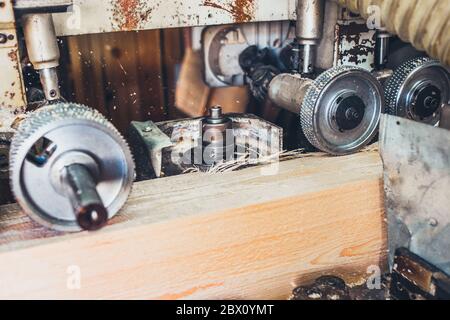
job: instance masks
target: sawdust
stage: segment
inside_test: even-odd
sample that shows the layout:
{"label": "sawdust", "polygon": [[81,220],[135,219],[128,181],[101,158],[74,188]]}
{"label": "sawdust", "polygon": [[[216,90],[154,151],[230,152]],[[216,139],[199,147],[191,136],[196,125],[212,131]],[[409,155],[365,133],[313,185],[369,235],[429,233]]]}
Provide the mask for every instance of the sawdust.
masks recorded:
{"label": "sawdust", "polygon": [[[216,174],[235,171],[245,167],[257,165],[263,165],[278,162],[296,159],[316,157],[331,157],[331,155],[319,152],[315,153],[305,153],[304,149],[300,148],[295,150],[288,151],[284,151],[267,156],[263,156],[254,150],[247,150],[247,152],[237,155],[236,159],[228,161],[223,161],[213,165],[206,172],[201,170],[198,166],[194,166],[185,170],[183,173],[197,173]],[[377,142],[364,148],[360,151],[365,153],[372,152],[378,152],[379,148]],[[256,160],[253,155],[257,154]]]}

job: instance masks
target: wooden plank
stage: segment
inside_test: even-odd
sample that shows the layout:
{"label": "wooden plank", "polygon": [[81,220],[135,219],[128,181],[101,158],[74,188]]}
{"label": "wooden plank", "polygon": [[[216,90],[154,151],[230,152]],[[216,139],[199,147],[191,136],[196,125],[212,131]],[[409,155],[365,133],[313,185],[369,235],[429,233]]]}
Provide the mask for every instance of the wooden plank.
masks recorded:
{"label": "wooden plank", "polygon": [[131,120],[142,121],[146,120],[161,121],[166,119],[165,100],[163,91],[160,37],[161,30],[151,30],[139,32],[130,32],[106,33],[68,37],[68,42],[70,56],[63,58],[72,62],[69,68],[74,83],[73,94],[69,95],[68,100],[82,103],[99,110],[121,131],[125,132]]}
{"label": "wooden plank", "polygon": [[[217,175],[191,174],[137,183],[126,206],[107,228],[95,233],[83,233],[64,235],[49,232],[42,234],[43,229],[30,222],[15,206],[0,207],[0,298],[134,298],[157,299],[194,298],[286,298],[296,285],[324,273],[340,275],[350,283],[360,282],[365,277],[367,268],[372,265],[385,266],[386,247],[382,182],[382,165],[377,153],[368,152],[346,157],[313,157],[281,162],[276,175],[264,175],[260,167]],[[73,291],[67,287],[71,265],[79,267],[81,278],[81,288]]]}
{"label": "wooden plank", "polygon": [[[80,49],[81,41],[78,37],[70,36],[66,38],[67,47],[68,47],[67,51],[68,56],[62,55],[62,61],[70,61],[70,65],[65,64],[63,67],[67,73],[63,72],[60,77],[71,79],[73,87],[69,89],[65,88],[63,89],[68,90],[72,89],[73,91],[70,95],[65,97],[68,101],[78,101],[83,104],[86,100],[85,90],[83,90],[84,84],[83,66],[81,47]],[[70,82],[66,79],[65,79],[64,78],[65,82]]]}
{"label": "wooden plank", "polygon": [[[164,49],[164,45],[161,41],[161,30],[150,30],[136,33],[135,45],[137,50],[135,54],[137,59],[136,63],[137,73],[137,79],[140,92],[139,96],[130,102],[139,106],[140,113],[130,116],[129,121],[142,121],[151,120],[155,122],[162,121],[167,119],[167,112],[166,107],[167,101],[165,100],[163,80],[164,75],[162,61],[162,52]],[[123,34],[127,36],[128,32]]]}
{"label": "wooden plank", "polygon": [[170,119],[176,119],[182,117],[175,106],[175,95],[178,76],[184,54],[183,29],[177,28],[173,29],[165,29],[161,30],[162,40],[161,52],[162,66],[162,71],[164,87],[164,93],[168,117]]}
{"label": "wooden plank", "polygon": [[141,119],[135,116],[140,114],[137,102],[140,97],[139,80],[137,72],[136,37],[134,33],[129,34],[121,32],[116,34],[107,33],[101,35],[106,50],[103,52],[105,61],[105,66],[103,70],[104,76],[106,83],[106,100],[107,108],[110,112],[113,124],[122,132],[125,132],[128,127],[131,120]]}

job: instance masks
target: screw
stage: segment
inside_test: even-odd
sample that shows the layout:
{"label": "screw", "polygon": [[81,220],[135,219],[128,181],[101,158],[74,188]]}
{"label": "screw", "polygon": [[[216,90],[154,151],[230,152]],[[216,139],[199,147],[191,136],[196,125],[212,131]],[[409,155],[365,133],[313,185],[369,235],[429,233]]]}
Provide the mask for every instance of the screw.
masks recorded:
{"label": "screw", "polygon": [[347,119],[350,120],[354,120],[359,118],[359,114],[355,108],[351,108],[347,109],[347,110],[345,114]]}
{"label": "screw", "polygon": [[429,225],[433,227],[437,227],[438,226],[438,222],[435,218],[431,218],[429,221]]}
{"label": "screw", "polygon": [[6,43],[8,39],[6,35],[2,33],[0,33],[0,44],[2,44]]}
{"label": "screw", "polygon": [[425,107],[428,108],[433,108],[433,109],[437,107],[438,105],[438,100],[435,98],[431,96],[429,96],[425,99],[424,104],[425,102]]}

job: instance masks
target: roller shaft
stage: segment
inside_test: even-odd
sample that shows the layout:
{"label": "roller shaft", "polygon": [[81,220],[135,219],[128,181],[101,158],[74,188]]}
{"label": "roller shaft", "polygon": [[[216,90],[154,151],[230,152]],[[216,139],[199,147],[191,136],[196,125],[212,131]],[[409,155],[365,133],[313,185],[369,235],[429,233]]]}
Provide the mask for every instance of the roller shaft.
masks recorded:
{"label": "roller shaft", "polygon": [[68,192],[78,223],[83,230],[96,230],[105,225],[108,219],[108,213],[96,189],[96,183],[90,172],[84,165],[78,164],[73,164],[65,168],[65,181],[68,188]]}
{"label": "roller shaft", "polygon": [[45,96],[48,101],[52,101],[60,99],[59,83],[56,69],[59,65],[60,54],[57,41],[53,20],[51,14],[28,14],[23,16],[22,21],[28,54],[29,59],[35,69],[39,70],[41,82]]}
{"label": "roller shaft", "polygon": [[234,146],[234,141],[232,135],[232,121],[222,114],[222,110],[220,106],[215,106],[210,109],[210,116],[203,121],[202,130],[203,148],[204,146],[203,159],[204,164],[208,165],[212,165],[229,158],[233,156]]}
{"label": "roller shaft", "polygon": [[377,32],[375,58],[375,63],[378,70],[382,70],[385,69],[388,62],[389,48],[390,34],[384,30],[380,30]]}
{"label": "roller shaft", "polygon": [[324,0],[298,0],[297,15],[296,36],[300,44],[308,44],[317,45],[322,37],[323,22],[324,6]]}
{"label": "roller shaft", "polygon": [[49,68],[47,69],[43,69],[39,70],[40,78],[40,80],[45,96],[48,101],[57,100],[61,98],[59,87],[59,83],[58,76],[56,68]]}
{"label": "roller shaft", "polygon": [[300,107],[303,102],[303,100],[309,87],[313,81],[307,78],[303,78],[299,75],[287,74],[280,74],[274,78],[271,82],[269,86],[269,99],[280,107],[291,112],[298,114],[300,110]]}
{"label": "roller shaft", "polygon": [[302,56],[301,63],[298,70],[303,74],[313,74],[316,54],[316,48],[322,38],[322,34],[324,18],[324,0],[298,0],[297,13],[296,36],[298,42],[301,48]]}

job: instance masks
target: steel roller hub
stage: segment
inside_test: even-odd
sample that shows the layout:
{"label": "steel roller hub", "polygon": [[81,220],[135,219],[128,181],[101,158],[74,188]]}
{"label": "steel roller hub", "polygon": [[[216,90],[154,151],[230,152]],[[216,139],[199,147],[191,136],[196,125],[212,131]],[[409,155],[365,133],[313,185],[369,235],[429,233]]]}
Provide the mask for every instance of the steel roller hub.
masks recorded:
{"label": "steel roller hub", "polygon": [[11,186],[18,202],[25,212],[38,222],[50,228],[63,231],[96,230],[105,224],[108,219],[115,215],[124,204],[129,194],[134,176],[134,164],[127,144],[117,130],[98,111],[76,104],[62,103],[44,107],[33,113],[21,124],[11,143],[10,165]]}
{"label": "steel roller hub", "polygon": [[306,137],[319,150],[336,155],[344,155],[358,151],[372,141],[377,132],[381,112],[383,104],[383,94],[381,86],[377,79],[367,71],[359,68],[347,66],[340,66],[329,70],[321,74],[314,82],[307,91],[300,110],[301,125]]}
{"label": "steel roller hub", "polygon": [[417,58],[405,63],[396,70],[386,85],[385,91],[386,99],[386,113],[433,125],[437,125],[440,119],[441,109],[442,105],[450,102],[450,74],[446,68],[437,61],[429,58]]}

